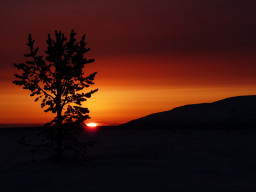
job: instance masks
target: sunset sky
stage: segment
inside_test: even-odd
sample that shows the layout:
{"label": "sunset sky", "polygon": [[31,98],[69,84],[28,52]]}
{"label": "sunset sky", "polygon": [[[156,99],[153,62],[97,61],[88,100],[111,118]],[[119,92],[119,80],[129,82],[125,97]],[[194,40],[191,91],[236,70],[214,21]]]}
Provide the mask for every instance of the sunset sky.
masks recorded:
{"label": "sunset sky", "polygon": [[99,92],[95,93],[89,101],[84,103],[90,109],[92,118],[89,122],[96,122],[102,125],[115,125],[156,112],[165,111],[181,105],[205,102],[210,102],[232,96],[256,94],[256,0],[129,0],[46,0],[42,1],[28,0],[0,0],[0,39],[1,43],[0,50],[0,124],[44,124],[53,118],[52,114],[44,113],[40,107],[40,103],[35,103],[29,92],[16,85],[12,84],[13,73],[17,72],[12,63],[25,62],[24,53],[28,52],[26,47],[28,32],[36,40],[35,45],[39,47],[39,53],[45,53],[47,33],[53,34],[55,30],[61,30],[67,34],[73,29],[77,32],[77,38],[86,33],[87,43],[91,50],[87,58],[95,58],[95,62],[84,67],[87,74],[98,71],[93,88],[99,88]]}

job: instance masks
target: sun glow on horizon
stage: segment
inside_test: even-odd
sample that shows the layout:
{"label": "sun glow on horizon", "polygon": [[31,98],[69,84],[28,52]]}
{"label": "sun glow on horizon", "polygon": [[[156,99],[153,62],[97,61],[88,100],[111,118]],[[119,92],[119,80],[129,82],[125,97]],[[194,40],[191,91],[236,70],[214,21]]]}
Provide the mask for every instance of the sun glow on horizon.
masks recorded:
{"label": "sun glow on horizon", "polygon": [[86,127],[94,128],[98,126],[98,124],[96,123],[91,123],[93,122],[85,124],[88,126]]}
{"label": "sun glow on horizon", "polygon": [[86,127],[85,127],[87,131],[92,132],[96,131],[98,128],[98,123],[90,122],[91,123],[86,123]]}

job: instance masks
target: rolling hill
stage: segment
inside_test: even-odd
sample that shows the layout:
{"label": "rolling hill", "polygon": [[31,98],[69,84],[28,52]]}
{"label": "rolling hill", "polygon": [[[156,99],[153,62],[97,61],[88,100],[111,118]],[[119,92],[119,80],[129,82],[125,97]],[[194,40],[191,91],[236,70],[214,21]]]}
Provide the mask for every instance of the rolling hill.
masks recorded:
{"label": "rolling hill", "polygon": [[242,96],[232,97],[210,103],[204,103],[188,105],[183,106],[175,108],[171,110],[152,114],[129,122],[122,125],[122,126],[127,127],[137,127],[170,126],[246,126],[253,126],[256,121],[256,95],[252,95],[248,96]]}

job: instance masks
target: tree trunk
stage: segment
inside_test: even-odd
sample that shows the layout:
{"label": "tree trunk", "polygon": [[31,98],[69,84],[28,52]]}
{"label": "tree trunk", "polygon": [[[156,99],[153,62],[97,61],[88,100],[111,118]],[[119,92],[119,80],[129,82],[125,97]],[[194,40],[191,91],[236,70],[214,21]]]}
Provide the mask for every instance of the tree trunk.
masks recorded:
{"label": "tree trunk", "polygon": [[56,160],[59,162],[61,162],[62,158],[62,154],[63,148],[62,144],[63,142],[62,143],[63,138],[62,121],[62,115],[61,98],[61,91],[59,87],[56,99],[57,118],[57,123],[56,121],[57,126],[56,141],[57,146],[56,147]]}
{"label": "tree trunk", "polygon": [[56,144],[57,144],[56,149],[56,158],[57,162],[61,162],[62,158],[63,146],[63,138],[62,121],[62,111],[61,100],[62,92],[61,77],[61,73],[60,69],[61,65],[61,61],[58,61],[56,64],[56,76],[57,92],[56,99],[55,97],[57,116],[57,120],[56,125],[57,123]]}
{"label": "tree trunk", "polygon": [[55,136],[57,136],[56,140],[57,138],[56,155],[56,160],[59,162],[61,162],[62,158],[62,136],[63,138],[62,131],[62,125],[61,114],[61,110],[58,110],[57,113],[57,135]]}

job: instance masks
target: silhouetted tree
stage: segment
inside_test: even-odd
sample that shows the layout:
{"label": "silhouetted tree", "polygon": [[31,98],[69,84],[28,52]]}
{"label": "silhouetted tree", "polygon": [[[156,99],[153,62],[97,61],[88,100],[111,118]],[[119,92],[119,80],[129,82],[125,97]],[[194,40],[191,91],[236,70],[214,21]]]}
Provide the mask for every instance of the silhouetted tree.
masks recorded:
{"label": "silhouetted tree", "polygon": [[29,33],[27,46],[29,47],[29,53],[24,55],[28,60],[24,62],[26,63],[14,64],[14,66],[23,73],[19,74],[14,74],[16,79],[13,83],[31,91],[30,96],[36,96],[35,101],[41,101],[41,107],[45,108],[44,112],[51,112],[57,115],[48,125],[54,125],[52,129],[55,129],[56,151],[56,157],[59,162],[62,158],[63,142],[63,124],[67,123],[78,126],[82,124],[85,120],[89,118],[88,114],[89,112],[88,108],[82,107],[82,102],[86,101],[94,93],[99,90],[97,88],[86,93],[82,92],[83,89],[88,87],[93,84],[96,72],[85,77],[83,70],[85,64],[92,63],[95,59],[87,59],[83,56],[91,49],[86,48],[85,36],[84,34],[79,42],[75,39],[76,33],[72,30],[68,39],[62,31],[55,31],[55,36],[53,39],[49,33],[47,41],[47,48],[45,57],[38,55],[38,47],[34,47],[34,41]]}

